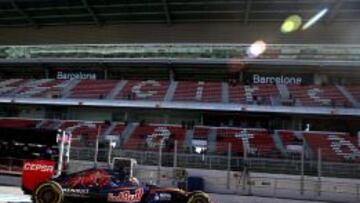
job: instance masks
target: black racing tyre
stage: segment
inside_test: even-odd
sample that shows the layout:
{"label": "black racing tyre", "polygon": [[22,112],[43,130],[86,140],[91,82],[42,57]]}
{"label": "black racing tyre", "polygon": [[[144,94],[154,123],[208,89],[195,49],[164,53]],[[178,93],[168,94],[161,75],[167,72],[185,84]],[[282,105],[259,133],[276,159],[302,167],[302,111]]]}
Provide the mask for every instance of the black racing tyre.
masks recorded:
{"label": "black racing tyre", "polygon": [[49,181],[38,186],[35,191],[33,195],[33,202],[36,203],[63,203],[63,191],[61,186],[57,183],[53,181]]}
{"label": "black racing tyre", "polygon": [[206,193],[202,192],[194,192],[193,195],[192,193],[188,199],[187,203],[209,203],[211,202],[209,197]]}

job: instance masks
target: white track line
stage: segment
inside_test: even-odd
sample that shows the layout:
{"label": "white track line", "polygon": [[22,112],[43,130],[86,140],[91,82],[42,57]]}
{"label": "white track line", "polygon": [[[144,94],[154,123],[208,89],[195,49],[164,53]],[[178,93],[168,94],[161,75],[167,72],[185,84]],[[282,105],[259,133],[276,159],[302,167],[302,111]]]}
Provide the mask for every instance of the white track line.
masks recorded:
{"label": "white track line", "polygon": [[5,202],[3,203],[8,202],[31,202],[31,200],[29,196],[22,195],[8,194],[0,194],[0,202]]}
{"label": "white track line", "polygon": [[20,203],[27,203],[31,202],[31,200],[30,196],[24,195],[23,196],[22,190],[16,187],[12,187],[0,186],[0,203]]}

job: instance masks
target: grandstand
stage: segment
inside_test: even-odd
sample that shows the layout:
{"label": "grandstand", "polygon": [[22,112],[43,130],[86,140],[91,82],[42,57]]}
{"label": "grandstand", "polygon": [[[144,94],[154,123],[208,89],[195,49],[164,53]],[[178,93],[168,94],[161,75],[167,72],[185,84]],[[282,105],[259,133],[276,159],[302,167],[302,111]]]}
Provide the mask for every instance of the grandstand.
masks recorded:
{"label": "grandstand", "polygon": [[114,122],[110,125],[100,122],[57,120],[38,120],[11,118],[0,119],[0,127],[36,128],[55,129],[60,129],[72,132],[74,139],[74,146],[79,147],[93,147],[100,125],[102,130],[99,136],[113,135],[118,136],[122,148],[127,150],[144,151],[154,151],[158,150],[159,140],[164,137],[168,138],[168,142],[165,151],[174,151],[174,140],[178,141],[183,146],[183,150],[190,152],[192,147],[192,140],[206,140],[207,144],[208,154],[227,154],[228,150],[228,143],[232,143],[232,152],[236,155],[241,156],[244,152],[244,148],[247,148],[249,155],[257,157],[286,159],[288,154],[291,150],[286,146],[307,146],[310,153],[316,153],[320,147],[323,151],[323,159],[327,161],[340,161],[360,162],[360,157],[359,144],[356,136],[351,136],[347,133],[319,131],[305,131],[275,130],[271,132],[267,129],[257,128],[222,127],[204,126],[193,126],[193,127],[170,124],[152,124],[126,123],[128,124]]}
{"label": "grandstand", "polygon": [[[358,35],[360,2],[349,0],[295,1],[236,0],[232,1],[204,0],[122,1],[108,0],[56,1],[17,0],[0,2],[0,28],[2,36],[0,40],[0,127],[60,129],[73,133],[73,159],[91,160],[98,139],[100,144],[99,160],[107,161],[109,136],[115,138],[116,146],[112,154],[136,158],[140,164],[159,166],[226,170],[235,172],[244,171],[316,176],[345,177],[359,179],[360,147],[360,50]],[[294,14],[300,15],[305,22],[322,7],[329,8],[329,13],[316,25],[310,29],[285,34],[278,31],[285,18]],[[257,57],[249,56],[249,47],[257,40],[266,41],[266,50]],[[0,165],[0,172],[13,171],[20,174],[22,169]]]}

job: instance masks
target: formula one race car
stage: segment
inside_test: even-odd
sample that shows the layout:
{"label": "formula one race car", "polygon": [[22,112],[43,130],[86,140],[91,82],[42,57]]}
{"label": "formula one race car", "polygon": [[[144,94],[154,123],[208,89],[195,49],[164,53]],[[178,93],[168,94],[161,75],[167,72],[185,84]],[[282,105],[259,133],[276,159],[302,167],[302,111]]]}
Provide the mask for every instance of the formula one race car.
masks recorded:
{"label": "formula one race car", "polygon": [[52,136],[44,136],[42,141],[48,146],[58,146],[57,154],[55,159],[48,159],[44,157],[37,159],[24,161],[22,176],[22,188],[25,194],[30,194],[34,203],[61,203],[67,201],[77,200],[95,202],[143,203],[211,203],[210,199],[206,193],[200,191],[196,192],[186,192],[177,188],[163,188],[152,185],[141,183],[135,178],[133,172],[137,162],[133,159],[123,158],[114,158],[111,162],[109,155],[108,164],[111,167],[101,168],[96,167],[69,174],[63,173],[63,169],[67,167],[69,163],[69,155],[71,143],[71,134],[60,131]]}
{"label": "formula one race car", "polygon": [[[93,168],[67,175],[63,174],[55,178],[51,178],[50,173],[53,173],[51,162],[42,160],[26,162],[24,166],[23,179],[23,188],[25,192],[32,195],[33,202],[38,203],[54,203],[71,202],[74,200],[78,200],[92,202],[109,202],[132,203],[210,203],[211,201],[207,194],[201,191],[195,192],[186,192],[177,188],[163,188],[151,185],[141,183],[136,178],[132,176],[133,170],[132,170],[135,160],[123,158],[116,158],[112,168]],[[43,177],[50,177],[47,179]]]}

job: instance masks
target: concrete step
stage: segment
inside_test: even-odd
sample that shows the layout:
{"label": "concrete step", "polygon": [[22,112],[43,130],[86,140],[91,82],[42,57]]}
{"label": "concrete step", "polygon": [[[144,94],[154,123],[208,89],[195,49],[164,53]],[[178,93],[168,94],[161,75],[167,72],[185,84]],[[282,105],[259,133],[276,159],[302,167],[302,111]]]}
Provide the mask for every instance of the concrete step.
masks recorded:
{"label": "concrete step", "polygon": [[68,81],[64,84],[63,85],[64,89],[62,94],[62,98],[66,98],[70,96],[72,88],[73,89],[79,82],[80,84],[80,80],[70,80]]}
{"label": "concrete step", "polygon": [[124,130],[121,135],[121,143],[125,143],[127,140],[128,142],[128,140],[136,128],[138,127],[139,123],[129,123]]}
{"label": "concrete step", "polygon": [[179,82],[173,81],[172,80],[165,95],[164,100],[165,101],[170,101],[172,100],[176,90],[178,83]]}
{"label": "concrete step", "polygon": [[117,123],[116,122],[112,122],[111,124],[103,133],[104,136],[109,135],[111,135],[111,133],[117,125]]}
{"label": "concrete step", "polygon": [[283,84],[276,84],[276,86],[279,91],[280,95],[282,99],[289,99],[290,97],[290,93],[287,86]]}
{"label": "concrete step", "polygon": [[354,107],[360,107],[360,105],[359,101],[356,100],[352,95],[345,87],[340,85],[336,85],[336,87],[346,98]]}
{"label": "concrete step", "polygon": [[280,150],[283,155],[287,155],[287,152],[283,142],[282,141],[279,133],[278,130],[275,130],[274,134],[272,134],[272,137],[274,141],[276,148]]}
{"label": "concrete step", "polygon": [[212,128],[209,130],[208,139],[208,152],[210,153],[214,153],[216,152],[216,148],[217,134],[217,130],[216,128]]}
{"label": "concrete step", "polygon": [[192,145],[193,136],[194,130],[192,129],[188,129],[186,132],[185,140],[186,144],[186,147],[190,149],[191,149]]}
{"label": "concrete step", "polygon": [[228,103],[229,101],[229,88],[228,83],[224,82],[222,82],[221,87],[221,102],[224,103]]}
{"label": "concrete step", "polygon": [[122,90],[126,84],[127,82],[127,80],[121,80],[121,81],[117,83],[113,90],[110,92],[106,98],[109,99],[115,99],[116,97]]}

